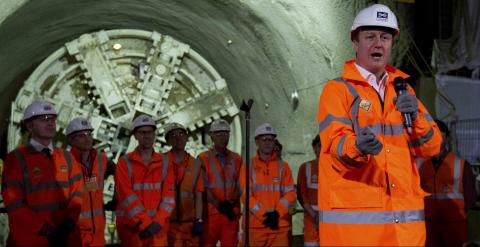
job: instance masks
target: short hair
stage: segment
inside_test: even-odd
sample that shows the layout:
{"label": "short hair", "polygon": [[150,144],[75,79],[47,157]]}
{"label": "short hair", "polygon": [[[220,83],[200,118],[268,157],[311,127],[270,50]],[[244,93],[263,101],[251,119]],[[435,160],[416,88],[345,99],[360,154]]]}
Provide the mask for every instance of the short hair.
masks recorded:
{"label": "short hair", "polygon": [[435,123],[436,123],[440,131],[445,133],[447,137],[450,135],[450,132],[446,123],[440,120],[436,119],[435,118]]}
{"label": "short hair", "polygon": [[313,139],[311,143],[312,147],[313,147],[318,144],[322,145],[320,143],[320,136],[318,135],[320,134],[316,135],[314,139]]}

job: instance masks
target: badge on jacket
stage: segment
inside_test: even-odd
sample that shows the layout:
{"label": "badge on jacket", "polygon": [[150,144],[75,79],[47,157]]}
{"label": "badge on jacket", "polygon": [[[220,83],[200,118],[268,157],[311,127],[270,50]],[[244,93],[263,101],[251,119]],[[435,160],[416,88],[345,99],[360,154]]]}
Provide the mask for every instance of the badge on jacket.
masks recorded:
{"label": "badge on jacket", "polygon": [[362,99],[359,104],[359,107],[364,110],[364,111],[369,112],[370,109],[372,104],[371,101],[370,101],[366,99]]}
{"label": "badge on jacket", "polygon": [[38,167],[34,167],[32,170],[32,175],[33,173],[34,177],[38,177],[42,175],[41,169]]}
{"label": "badge on jacket", "polygon": [[68,171],[68,167],[65,165],[61,165],[60,168],[61,172],[67,172]]}
{"label": "badge on jacket", "polygon": [[97,181],[96,176],[94,173],[91,177],[87,177],[85,181],[85,185],[88,191],[95,191],[97,188]]}

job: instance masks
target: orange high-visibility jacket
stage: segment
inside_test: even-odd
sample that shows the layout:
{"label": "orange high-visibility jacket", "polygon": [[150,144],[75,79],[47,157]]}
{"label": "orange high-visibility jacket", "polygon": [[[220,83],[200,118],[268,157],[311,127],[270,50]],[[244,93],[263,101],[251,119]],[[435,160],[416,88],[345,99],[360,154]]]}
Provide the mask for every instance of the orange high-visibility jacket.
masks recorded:
{"label": "orange high-visibility jacket", "polygon": [[[318,212],[318,203],[317,199],[318,193],[318,164],[317,160],[312,160],[302,164],[299,169],[297,181],[297,196],[298,200],[303,207],[308,205],[312,207],[312,209]],[[306,211],[304,213],[304,246],[318,246],[318,232],[315,226],[319,223]]]}
{"label": "orange high-visibility jacket", "polygon": [[198,159],[200,159],[202,163],[202,174],[207,195],[208,205],[208,215],[220,214],[217,209],[211,201],[213,196],[213,200],[217,200],[218,202],[226,200],[235,201],[235,209],[236,213],[239,213],[239,198],[240,194],[239,187],[239,179],[241,163],[241,159],[240,155],[229,150],[227,150],[226,166],[223,169],[220,162],[216,156],[214,148],[199,154]]}
{"label": "orange high-visibility jacket", "polygon": [[81,163],[81,152],[77,149],[72,147],[71,152],[80,165],[82,170],[84,183],[85,183],[85,190],[83,196],[83,202],[81,212],[79,216],[78,225],[80,229],[83,233],[91,235],[86,239],[82,239],[85,246],[104,246],[105,244],[104,232],[105,228],[105,216],[103,208],[104,172],[105,174],[107,161],[105,153],[92,149],[90,152],[90,164],[86,165]]}
{"label": "orange high-visibility jacket", "polygon": [[[288,163],[279,159],[274,152],[269,160],[265,161],[260,159],[258,155],[254,156],[250,164],[250,171],[249,175],[250,179],[250,193],[249,202],[250,224],[249,228],[257,228],[270,229],[262,224],[265,213],[277,210],[280,216],[279,223],[279,227],[291,227],[290,221],[289,208],[296,201],[296,195],[293,178]],[[240,177],[240,186],[242,194],[242,200],[245,206],[246,185],[245,168],[244,164]]]}
{"label": "orange high-visibility jacket", "polygon": [[48,246],[48,241],[46,237],[39,234],[43,226],[47,223],[56,228],[67,219],[77,221],[81,208],[82,202],[83,182],[80,167],[71,154],[64,150],[55,148],[50,159],[44,154],[35,150],[33,146],[27,145],[18,148],[8,154],[5,160],[2,185],[2,195],[8,214],[10,231],[7,246]]}
{"label": "orange high-visibility jacket", "polygon": [[184,162],[181,164],[174,164],[174,159],[173,152],[171,151],[167,153],[170,163],[169,165],[177,169],[178,174],[175,174],[175,197],[176,207],[171,217],[171,222],[180,223],[195,222],[195,199],[194,201],[195,192],[203,192],[204,188],[203,181],[200,177],[201,163],[195,160],[192,156],[187,153]]}
{"label": "orange high-visibility jacket", "polygon": [[453,153],[449,152],[436,171],[430,158],[420,164],[419,169],[423,189],[432,195],[425,197],[425,216],[426,220],[438,223],[459,222],[466,222],[466,210],[464,201],[463,184],[463,173],[465,161],[464,159],[457,156]]}
{"label": "orange high-visibility jacket", "polygon": [[162,155],[154,151],[151,160],[149,164],[144,164],[139,149],[136,150],[121,157],[118,162],[115,179],[116,192],[119,204],[116,212],[118,228],[129,229],[133,232],[141,232],[154,221],[165,227],[167,217],[168,219],[175,206],[174,195],[174,179],[172,167],[168,165],[169,163],[167,155]]}
{"label": "orange high-visibility jacket", "polygon": [[[319,187],[318,194],[320,215],[319,224],[320,245],[368,245],[372,246],[383,245],[423,245],[425,240],[425,227],[423,205],[424,192],[420,186],[420,179],[415,162],[415,157],[430,157],[439,153],[441,142],[441,135],[434,121],[420,101],[416,119],[413,123],[413,134],[409,136],[403,126],[403,115],[395,109],[394,99],[396,95],[393,84],[394,78],[409,76],[395,68],[387,65],[386,70],[388,74],[385,91],[385,99],[383,103],[375,90],[363,78],[355,67],[354,60],[345,63],[342,78],[328,81],[321,94],[317,117],[322,145],[319,164]],[[358,150],[355,143],[359,130],[368,125],[383,145],[381,152],[377,155],[365,155]],[[413,88],[408,87],[409,91],[414,94]]]}

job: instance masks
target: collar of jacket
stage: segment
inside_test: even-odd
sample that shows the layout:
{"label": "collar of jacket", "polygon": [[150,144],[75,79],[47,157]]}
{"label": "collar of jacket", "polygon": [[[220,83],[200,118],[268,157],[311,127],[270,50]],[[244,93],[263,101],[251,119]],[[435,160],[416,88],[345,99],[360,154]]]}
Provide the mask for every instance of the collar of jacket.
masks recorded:
{"label": "collar of jacket", "polygon": [[[344,63],[343,78],[348,81],[356,81],[362,83],[368,84],[369,85],[367,81],[362,77],[360,73],[357,69],[355,65],[355,60],[350,60]],[[385,86],[389,86],[393,85],[393,80],[397,77],[409,78],[409,75],[394,67],[387,64],[385,68],[389,76]]]}
{"label": "collar of jacket", "polygon": [[[143,159],[142,161],[140,150],[139,152],[138,146],[134,151],[130,153],[129,157],[132,161],[136,161],[142,163],[143,165]],[[162,160],[162,156],[161,154],[157,152],[153,149],[151,163],[156,162],[161,162]]]}
{"label": "collar of jacket", "polygon": [[269,160],[262,160],[260,157],[260,155],[257,149],[257,153],[254,157],[254,160],[258,160],[260,162],[255,162],[256,167],[257,166],[260,165],[264,163],[268,163],[274,161],[276,161],[278,158],[277,154],[274,152],[272,152],[272,153],[268,159]]}
{"label": "collar of jacket", "polygon": [[[81,153],[77,148],[73,147],[71,147],[70,153],[72,154],[77,161],[81,164],[81,162],[80,162],[82,158],[81,157]],[[89,152],[90,163],[94,163],[92,162],[96,159],[97,151],[95,149],[91,148]]]}

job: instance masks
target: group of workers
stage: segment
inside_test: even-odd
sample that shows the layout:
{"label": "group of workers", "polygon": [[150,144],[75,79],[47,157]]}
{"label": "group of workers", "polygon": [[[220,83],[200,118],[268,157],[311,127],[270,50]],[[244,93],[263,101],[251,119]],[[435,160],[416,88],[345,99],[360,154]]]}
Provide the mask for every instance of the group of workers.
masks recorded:
{"label": "group of workers", "polygon": [[[278,147],[277,133],[269,122],[259,125],[255,131],[256,154],[249,160],[248,178],[240,155],[227,148],[230,135],[230,125],[224,118],[214,121],[208,130],[214,146],[194,158],[184,150],[189,132],[179,123],[169,123],[164,126],[165,140],[172,149],[165,154],[154,151],[157,127],[151,116],[139,115],[132,122],[131,131],[138,143],[135,150],[122,156],[118,161],[115,172],[116,226],[122,246],[131,246],[224,246],[245,245],[244,236],[248,230],[249,246],[291,246],[291,209],[297,199],[304,209],[304,246],[360,246],[398,245],[413,246],[459,246],[466,241],[466,210],[473,205],[476,197],[472,171],[467,162],[447,150],[448,128],[442,122],[434,121],[409,86],[397,87],[398,78],[408,78],[406,74],[387,64],[395,37],[399,34],[396,17],[387,6],[376,4],[363,9],[355,18],[351,31],[351,37],[356,53],[356,60],[346,61],[342,77],[327,82],[321,95],[317,117],[320,131],[311,143],[316,157],[300,166],[295,190],[291,169],[281,157]],[[2,184],[2,194],[9,218],[8,246],[103,246],[105,221],[103,199],[104,178],[113,172],[103,152],[93,148],[92,127],[87,118],[74,118],[65,129],[71,152],[55,147],[52,142],[56,134],[56,112],[52,105],[44,101],[35,101],[24,110],[23,123],[30,136],[28,143],[9,153],[6,158]],[[248,191],[249,225],[246,229],[241,205],[245,206]]]}

